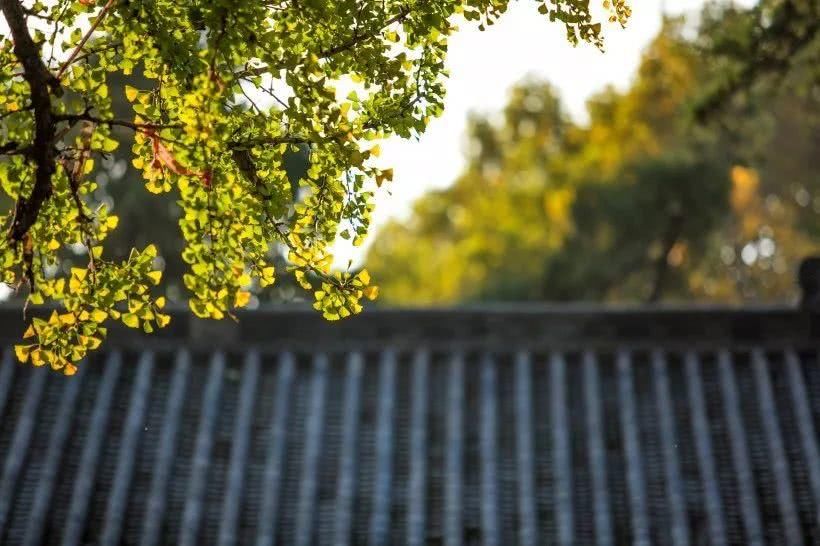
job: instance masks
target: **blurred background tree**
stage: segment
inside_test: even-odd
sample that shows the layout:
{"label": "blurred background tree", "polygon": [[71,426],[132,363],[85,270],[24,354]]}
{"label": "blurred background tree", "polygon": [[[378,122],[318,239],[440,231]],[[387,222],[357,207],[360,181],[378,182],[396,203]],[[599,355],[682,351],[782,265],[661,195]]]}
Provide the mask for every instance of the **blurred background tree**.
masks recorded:
{"label": "blurred background tree", "polygon": [[817,43],[818,7],[813,1],[763,2],[750,10],[718,3],[707,6],[696,21],[669,17],[645,53],[634,81],[624,92],[609,88],[588,102],[588,121],[580,124],[569,119],[549,83],[525,80],[514,90],[500,120],[478,115],[470,123],[466,169],[450,188],[428,194],[417,202],[409,219],[390,223],[378,235],[366,262],[380,280],[384,301],[407,304],[526,300],[774,302],[791,300],[796,296],[795,271],[802,258],[820,249],[820,170],[816,164],[820,145],[820,74]]}

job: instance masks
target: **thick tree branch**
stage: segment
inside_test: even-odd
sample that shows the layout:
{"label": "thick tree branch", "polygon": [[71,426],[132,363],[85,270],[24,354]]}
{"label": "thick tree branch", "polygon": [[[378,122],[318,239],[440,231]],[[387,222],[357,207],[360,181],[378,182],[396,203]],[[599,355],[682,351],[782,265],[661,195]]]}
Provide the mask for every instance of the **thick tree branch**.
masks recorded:
{"label": "thick tree branch", "polygon": [[27,197],[20,196],[17,201],[13,221],[8,234],[10,240],[15,243],[20,242],[34,223],[43,204],[52,195],[52,176],[56,170],[54,146],[55,126],[51,111],[51,92],[59,88],[59,81],[48,70],[41,58],[39,49],[32,39],[27,26],[25,12],[19,0],[0,0],[0,8],[9,26],[14,43],[14,54],[23,67],[23,76],[29,85],[35,120],[35,133],[29,156],[35,164],[35,180],[31,195]]}

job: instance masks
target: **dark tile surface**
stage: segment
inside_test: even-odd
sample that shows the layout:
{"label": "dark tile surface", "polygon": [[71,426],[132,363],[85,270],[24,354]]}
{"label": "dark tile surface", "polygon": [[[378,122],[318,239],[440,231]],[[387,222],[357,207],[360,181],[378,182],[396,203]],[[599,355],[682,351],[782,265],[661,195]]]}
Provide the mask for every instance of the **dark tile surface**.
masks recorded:
{"label": "dark tile surface", "polygon": [[783,309],[774,313],[710,310],[653,313],[567,312],[503,311],[381,313],[335,331],[323,325],[310,345],[310,332],[294,330],[291,338],[275,330],[278,323],[314,324],[304,313],[246,314],[230,343],[205,343],[191,335],[191,326],[177,326],[186,333],[140,344],[116,336],[72,378],[14,363],[11,342],[4,344],[0,372],[0,545],[304,545],[323,544],[498,545],[808,545],[820,543],[820,462],[817,431],[820,426],[820,365],[810,317]]}

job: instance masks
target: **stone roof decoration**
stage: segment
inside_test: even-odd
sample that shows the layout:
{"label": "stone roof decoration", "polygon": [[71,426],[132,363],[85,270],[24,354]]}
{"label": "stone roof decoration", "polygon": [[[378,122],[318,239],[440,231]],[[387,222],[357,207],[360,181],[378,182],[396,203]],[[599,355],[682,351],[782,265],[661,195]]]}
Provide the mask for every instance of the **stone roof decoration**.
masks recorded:
{"label": "stone roof decoration", "polygon": [[808,310],[774,309],[604,310],[593,308],[509,307],[477,310],[373,311],[339,324],[328,324],[304,310],[247,312],[237,324],[200,322],[179,313],[163,337],[139,338],[128,332],[113,332],[103,354],[85,363],[72,378],[14,363],[11,348],[22,328],[18,310],[0,311],[0,545],[296,545],[601,545],[807,545],[820,543],[820,366],[818,362],[818,319]]}

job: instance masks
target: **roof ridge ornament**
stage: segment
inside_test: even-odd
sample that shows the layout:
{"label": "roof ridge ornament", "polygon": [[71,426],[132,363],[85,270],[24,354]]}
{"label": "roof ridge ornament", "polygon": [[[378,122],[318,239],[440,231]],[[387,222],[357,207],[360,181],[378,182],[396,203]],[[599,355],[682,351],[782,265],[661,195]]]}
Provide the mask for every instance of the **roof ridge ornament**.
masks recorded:
{"label": "roof ridge ornament", "polygon": [[805,258],[801,263],[798,270],[797,280],[801,290],[801,295],[800,306],[805,309],[820,309],[820,256],[810,256]]}

